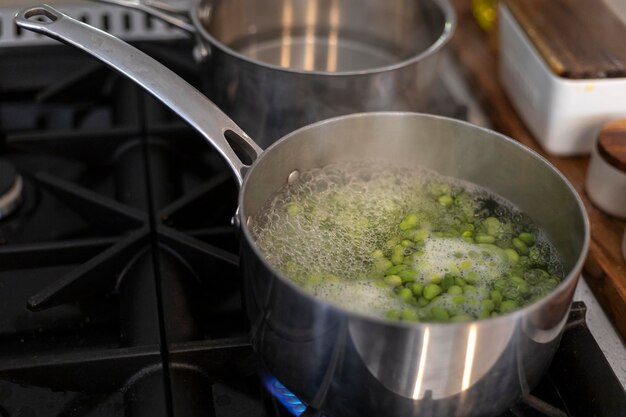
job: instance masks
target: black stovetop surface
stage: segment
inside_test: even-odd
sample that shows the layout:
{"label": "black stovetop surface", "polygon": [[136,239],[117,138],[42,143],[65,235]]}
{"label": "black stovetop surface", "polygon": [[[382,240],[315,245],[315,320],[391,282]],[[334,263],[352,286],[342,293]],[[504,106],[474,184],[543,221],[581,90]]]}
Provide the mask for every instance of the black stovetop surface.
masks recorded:
{"label": "black stovetop surface", "polygon": [[[208,145],[163,106],[108,69],[64,46],[0,51],[0,162],[14,167],[23,180],[22,202],[16,212],[0,221],[0,416],[30,417],[171,416],[262,417],[289,415],[286,409],[263,388],[256,359],[247,340],[248,325],[242,305],[235,230],[230,223],[236,207],[237,190],[224,163]],[[549,372],[534,393],[504,416],[608,417],[625,415],[626,395],[586,326],[583,303],[575,303],[560,348]],[[189,42],[138,45],[202,89],[204,73],[192,62]],[[453,101],[442,85],[437,85],[432,112],[464,118],[464,107]],[[317,415],[312,409],[304,414]]]}

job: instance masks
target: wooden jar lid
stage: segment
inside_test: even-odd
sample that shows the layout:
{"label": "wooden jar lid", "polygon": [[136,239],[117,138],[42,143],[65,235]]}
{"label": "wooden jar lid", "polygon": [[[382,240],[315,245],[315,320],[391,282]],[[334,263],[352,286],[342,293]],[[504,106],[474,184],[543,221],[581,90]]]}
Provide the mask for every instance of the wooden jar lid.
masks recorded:
{"label": "wooden jar lid", "polygon": [[602,0],[504,0],[507,6],[554,74],[564,78],[577,79],[593,79],[626,77],[626,25]]}
{"label": "wooden jar lid", "polygon": [[625,173],[626,173],[626,119],[622,119],[620,120],[613,121],[604,125],[599,134],[597,144],[599,153],[605,161],[617,169]]}

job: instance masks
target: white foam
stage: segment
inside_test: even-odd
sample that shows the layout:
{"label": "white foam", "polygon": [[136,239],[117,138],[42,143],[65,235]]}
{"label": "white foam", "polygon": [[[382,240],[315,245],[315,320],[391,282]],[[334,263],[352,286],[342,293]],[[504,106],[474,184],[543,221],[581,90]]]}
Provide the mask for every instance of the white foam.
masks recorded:
{"label": "white foam", "polygon": [[[447,272],[462,277],[469,272],[476,272],[479,278],[477,285],[487,285],[494,279],[504,274],[510,265],[500,249],[482,248],[473,243],[469,243],[460,238],[445,238],[431,237],[426,239],[423,254],[417,258],[416,268],[426,279],[434,275],[444,276]],[[463,268],[464,261],[472,264],[469,268]],[[476,253],[478,257],[471,256]]]}

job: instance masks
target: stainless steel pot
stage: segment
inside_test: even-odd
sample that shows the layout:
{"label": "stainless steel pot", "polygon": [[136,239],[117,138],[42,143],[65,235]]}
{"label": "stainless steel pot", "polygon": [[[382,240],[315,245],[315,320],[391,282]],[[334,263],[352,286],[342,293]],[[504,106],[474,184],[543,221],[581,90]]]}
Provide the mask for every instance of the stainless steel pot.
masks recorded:
{"label": "stainless steel pot", "polygon": [[140,10],[156,16],[195,34],[197,40],[196,57],[207,61],[207,95],[264,148],[286,133],[310,123],[330,117],[356,112],[388,110],[421,111],[428,97],[428,90],[435,77],[441,50],[453,34],[455,23],[454,10],[446,0],[193,0],[187,16],[182,7],[163,9],[169,4],[155,0],[98,0]]}
{"label": "stainless steel pot", "polygon": [[[244,274],[246,307],[252,326],[252,342],[267,368],[306,403],[332,417],[373,416],[495,416],[532,389],[547,368],[560,339],[589,242],[588,221],[581,200],[566,179],[542,157],[505,136],[460,121],[414,113],[367,113],[344,116],[316,123],[287,135],[264,152],[209,100],[156,61],[107,34],[76,21],[45,5],[19,12],[15,20],[19,26],[63,41],[87,52],[134,80],[184,118],[223,155],[240,185],[238,220],[241,228],[241,264]],[[374,159],[422,166],[481,185],[511,201],[538,223],[561,254],[567,276],[552,293],[523,309],[495,318],[465,323],[438,324],[432,323],[401,324],[353,313],[309,295],[268,264],[252,237],[248,225],[249,220],[288,178],[296,179],[295,172],[336,162]]]}

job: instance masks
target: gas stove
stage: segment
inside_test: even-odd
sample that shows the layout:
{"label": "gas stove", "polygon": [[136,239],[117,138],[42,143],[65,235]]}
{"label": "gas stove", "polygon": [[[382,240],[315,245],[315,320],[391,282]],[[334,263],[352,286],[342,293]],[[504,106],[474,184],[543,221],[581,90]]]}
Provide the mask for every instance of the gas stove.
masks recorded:
{"label": "gas stove", "polygon": [[[34,38],[27,41],[0,40],[0,416],[102,417],[107,416],[231,417],[323,415],[300,402],[290,391],[261,368],[248,340],[249,327],[241,299],[236,233],[230,222],[236,208],[237,189],[224,162],[196,133],[160,104],[111,70],[67,47]],[[535,391],[503,416],[605,417],[621,415],[626,407],[626,395],[585,323],[585,304],[575,303],[560,347],[550,371]],[[151,35],[145,26],[144,36],[128,36],[135,44],[201,89],[206,85],[205,73],[192,61],[192,43],[168,28]],[[434,88],[430,109],[434,113],[460,118],[475,118],[470,108],[451,93],[450,82],[444,74]],[[123,28],[126,14],[81,5],[87,21],[106,23],[100,12],[110,13],[108,27]],[[16,37],[5,20],[2,27]]]}

